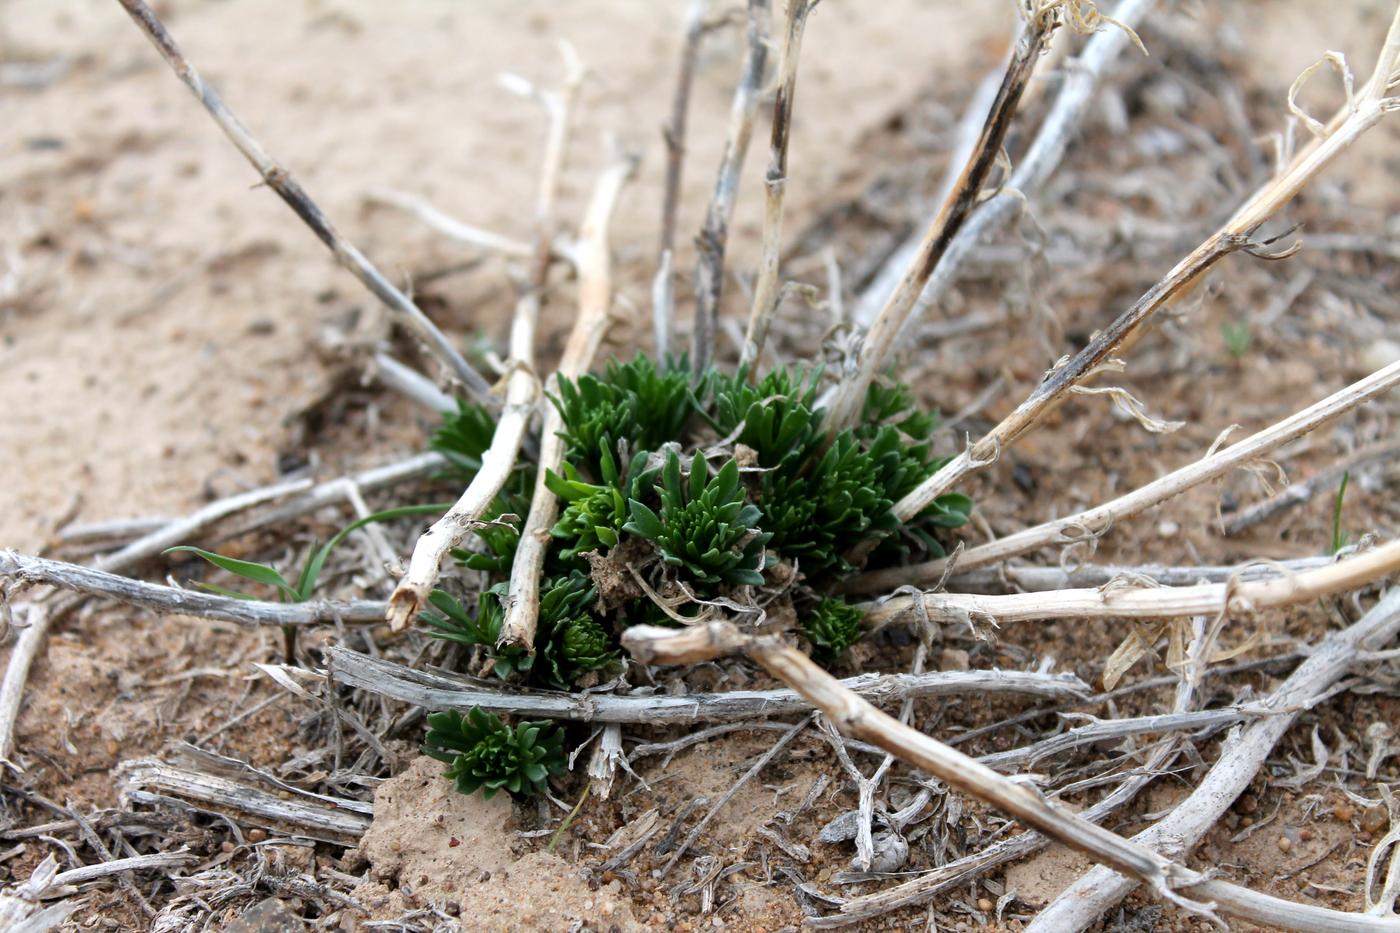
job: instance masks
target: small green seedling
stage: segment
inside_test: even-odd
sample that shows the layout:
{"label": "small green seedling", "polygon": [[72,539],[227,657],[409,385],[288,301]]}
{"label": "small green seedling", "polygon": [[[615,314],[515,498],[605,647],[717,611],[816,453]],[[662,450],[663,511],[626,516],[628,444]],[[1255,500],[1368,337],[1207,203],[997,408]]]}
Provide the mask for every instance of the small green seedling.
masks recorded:
{"label": "small green seedling", "polygon": [[513,795],[522,796],[537,792],[545,787],[550,776],[562,774],[566,770],[563,752],[564,733],[557,724],[546,721],[522,721],[511,728],[495,715],[474,706],[465,717],[457,711],[431,713],[427,718],[429,726],[423,748],[424,753],[449,765],[446,775],[461,793],[470,794],[479,789],[487,800],[503,788]]}
{"label": "small green seedling", "polygon": [[[300,603],[310,600],[326,561],[332,551],[351,533],[370,524],[404,517],[443,514],[451,504],[432,504],[394,508],[369,515],[345,526],[323,545],[311,547],[295,583],[289,582],[283,574],[268,564],[233,558],[193,546],[177,546],[167,549],[164,554],[190,553],[225,571],[250,582],[273,587],[280,602]],[[194,581],[199,588],[241,600],[255,600],[257,596],[200,581]],[[295,663],[295,627],[284,627],[287,644],[287,663]]]}
{"label": "small green seedling", "polygon": [[1348,545],[1351,536],[1342,528],[1342,514],[1344,499],[1349,483],[1349,471],[1344,471],[1334,500],[1332,530],[1331,553],[1335,555]]}
{"label": "small green seedling", "polygon": [[1234,360],[1239,361],[1247,354],[1252,345],[1252,330],[1248,321],[1221,323],[1221,333],[1227,351]]}

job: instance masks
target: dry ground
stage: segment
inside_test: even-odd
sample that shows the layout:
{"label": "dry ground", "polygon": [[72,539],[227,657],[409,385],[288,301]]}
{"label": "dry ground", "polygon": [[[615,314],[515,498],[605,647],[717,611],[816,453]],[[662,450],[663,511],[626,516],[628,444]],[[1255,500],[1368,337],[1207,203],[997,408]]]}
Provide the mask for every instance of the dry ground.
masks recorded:
{"label": "dry ground", "polygon": [[[33,553],[66,521],[186,513],[208,499],[298,473],[332,476],[422,447],[431,416],[362,379],[364,349],[385,332],[380,313],[230,149],[114,4],[54,0],[0,7],[0,477],[0,545]],[[560,212],[577,219],[611,133],[646,152],[616,225],[620,307],[645,317],[660,201],[663,122],[674,78],[680,3],[197,2],[159,4],[190,58],[353,239],[455,333],[501,346],[512,294],[505,270],[393,213],[363,206],[374,185],[412,190],[472,224],[525,237],[542,133],[540,113],[494,86],[503,69],[546,83],[559,75],[554,40],[567,37],[594,71],[582,101]],[[924,342],[908,354],[927,402],[952,413],[1002,383],[957,430],[985,430],[1065,348],[1078,345],[1212,227],[1261,173],[1289,81],[1323,49],[1345,49],[1365,74],[1389,4],[1357,0],[1321,11],[1302,0],[1228,4],[1178,3],[1142,31],[1154,58],[1125,60],[1067,166],[1036,200],[1025,238],[1046,244],[1048,260],[981,256],[941,315],[986,314],[996,326],[953,340]],[[755,830],[829,772],[834,784],[783,832],[814,851],[801,876],[844,896],[879,885],[839,886],[850,848],[812,844],[821,825],[855,802],[822,741],[809,732],[729,804],[689,858],[664,880],[651,876],[666,860],[647,851],[625,871],[601,876],[599,844],[655,807],[667,828],[694,798],[721,795],[777,734],[734,732],[674,758],[637,762],[647,787],[625,784],[608,803],[589,802],[552,855],[531,831],[556,825],[561,813],[452,797],[415,760],[412,727],[387,743],[395,780],[361,852],[283,844],[200,817],[167,830],[215,864],[368,874],[353,896],[385,920],[437,901],[469,929],[655,928],[772,930],[802,922],[791,876],[771,870],[782,854]],[[1126,383],[1158,414],[1188,422],[1174,435],[1149,436],[1093,398],[1068,406],[972,488],[986,524],[971,541],[1094,504],[1199,456],[1228,424],[1256,429],[1399,356],[1396,252],[1400,133],[1386,125],[1288,212],[1312,231],[1360,235],[1365,250],[1315,249],[1277,266],[1235,256],[1135,350]],[[1004,50],[1011,19],[1003,4],[824,2],[808,30],[790,168],[791,275],[822,284],[822,250],[832,244],[852,285],[921,217],[913,205],[936,183],[961,105]],[[61,626],[33,674],[19,725],[20,774],[7,777],[1,836],[55,817],[25,791],[87,811],[116,806],[115,766],[192,739],[267,769],[316,750],[310,710],[284,700],[206,740],[231,717],[279,691],[249,666],[279,660],[281,640],[232,627],[93,606]],[[1284,895],[1356,910],[1358,866],[1383,823],[1337,790],[1366,760],[1366,727],[1400,715],[1392,694],[1342,693],[1289,733],[1274,760],[1310,762],[1313,726],[1345,763],[1297,793],[1260,786],[1196,854],[1240,882]],[[1106,562],[1213,563],[1325,553],[1332,532],[1330,493],[1238,539],[1219,535],[1215,514],[1264,497],[1259,478],[1241,473],[1115,531],[1098,550]],[[948,631],[943,663],[1032,668],[1043,656],[1093,682],[1124,631],[1062,623],[1012,626],[980,639]],[[706,45],[695,91],[680,227],[683,241],[700,224],[741,46],[729,31]],[[1016,890],[1002,923],[1009,928],[1085,868],[1079,857],[1053,851],[935,902],[940,924],[998,925],[978,902]],[[1308,476],[1350,451],[1396,434],[1393,398],[1285,449],[1278,459],[1291,476]],[[1347,531],[1393,537],[1400,523],[1393,466],[1358,474],[1341,515]],[[1024,710],[1024,702],[921,703],[917,721],[943,738]],[[264,884],[190,918],[217,924],[271,892],[348,930],[364,917],[353,909]],[[1253,658],[1289,652],[1330,625],[1326,612],[1305,610],[1263,619]],[[149,925],[129,891],[97,889],[70,923],[85,929],[141,929]],[[751,155],[729,267],[748,277],[756,254],[761,144]],[[7,835],[0,880],[23,879],[56,844]],[[1190,769],[1158,784],[1115,829],[1132,832],[1191,785]],[[908,667],[908,642],[889,636],[856,651],[844,670]],[[1196,928],[1197,921],[1134,899],[1114,929]],[[970,851],[999,826],[974,807],[963,822],[933,823]],[[570,290],[563,282],[547,313],[546,358],[571,320]],[[762,682],[740,664],[691,677],[692,689]],[[749,863],[712,887],[718,911],[705,914],[696,871]],[[251,554],[281,556],[292,544],[283,534],[239,542]],[[786,352],[811,351],[819,332],[781,324]],[[1006,729],[963,747],[990,752],[1028,740]],[[1265,691],[1284,665],[1222,685]],[[296,528],[296,545],[342,520],[330,514]],[[1249,348],[1230,353],[1221,326],[1249,327]],[[1153,710],[1161,691],[1124,700],[1118,715]],[[916,843],[906,872],[934,865],[935,846]],[[880,920],[871,929],[923,924],[919,909]],[[174,892],[144,877],[140,887],[158,909]],[[288,777],[313,787],[326,776],[309,768]],[[1306,98],[1319,113],[1336,100],[1321,91]],[[577,776],[560,789],[571,803],[583,787]],[[342,575],[345,591],[375,579]],[[405,554],[412,527],[391,536]],[[1160,660],[1128,676],[1161,674]],[[1231,839],[1267,816],[1263,831]]]}

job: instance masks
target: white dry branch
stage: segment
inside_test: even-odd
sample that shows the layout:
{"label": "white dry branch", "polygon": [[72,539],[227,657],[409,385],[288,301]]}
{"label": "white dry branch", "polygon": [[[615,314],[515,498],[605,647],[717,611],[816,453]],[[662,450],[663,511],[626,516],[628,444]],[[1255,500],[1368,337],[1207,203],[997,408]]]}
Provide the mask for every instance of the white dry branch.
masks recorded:
{"label": "white dry branch", "polygon": [[534,255],[535,249],[532,244],[475,227],[447,214],[435,207],[426,199],[418,195],[377,186],[366,193],[365,200],[371,205],[391,207],[406,212],[434,230],[457,241],[479,247],[488,251],[515,258],[528,258]]}
{"label": "white dry branch", "polygon": [[997,460],[1001,452],[1062,401],[1071,390],[1093,374],[1112,352],[1139,331],[1142,325],[1195,284],[1202,274],[1231,252],[1256,249],[1251,239],[1255,231],[1290,201],[1315,177],[1393,109],[1400,109],[1400,98],[1388,96],[1400,62],[1400,9],[1396,11],[1372,76],[1358,92],[1351,94],[1342,109],[1310,144],[1299,151],[1281,173],[1263,185],[1216,231],[1180,262],[1078,353],[1054,367],[1024,401],[989,432],[933,474],[894,506],[900,520],[910,520],[970,473]]}
{"label": "white dry branch", "polygon": [[570,49],[565,56],[568,66],[562,92],[543,97],[551,116],[535,218],[536,234],[530,279],[516,307],[510,335],[510,355],[505,404],[494,430],[490,446],[482,455],[480,468],[451,509],[416,541],[407,571],[390,596],[387,618],[393,631],[400,631],[410,624],[431,595],[443,561],[476,528],[516,466],[521,447],[540,398],[540,386],[534,370],[534,344],[549,262],[559,179],[566,154],[571,109],[585,72]]}
{"label": "white dry branch", "polygon": [[[1331,688],[1366,652],[1385,647],[1400,631],[1400,587],[1392,590],[1360,620],[1342,631],[1329,634],[1293,674],[1258,706],[1275,714],[1250,723],[1227,735],[1215,763],[1184,800],[1178,802],[1169,815],[1134,837],[1134,842],[1173,857],[1183,857],[1223,815],[1226,809],[1247,789],[1277,743],[1305,709]],[[1027,929],[1043,933],[1071,933],[1085,928],[1135,888],[1135,881],[1097,867],[1061,893]],[[1364,929],[1400,929],[1400,916],[1343,914],[1344,922],[1331,911],[1300,904],[1276,905],[1252,893],[1260,909],[1250,919],[1265,925],[1322,932]]]}
{"label": "white dry branch", "polygon": [[362,812],[366,805],[354,800],[291,792],[285,789],[275,792],[220,775],[178,766],[149,758],[123,762],[115,771],[123,801],[158,805],[172,797],[207,807],[230,809],[275,829],[293,828],[297,833],[321,840],[342,845],[356,841],[370,825],[370,813]]}
{"label": "white dry branch", "polygon": [[[1242,440],[1097,507],[1059,519],[1055,519],[963,551],[957,559],[957,572],[967,572],[1052,545],[1081,543],[1102,535],[1117,523],[1260,458],[1272,450],[1389,391],[1400,385],[1400,363],[1394,363],[1294,414]],[[903,585],[935,582],[943,576],[949,561],[943,559],[863,574],[847,583],[848,590],[859,592],[879,592]]]}
{"label": "white dry branch", "polygon": [[713,192],[704,223],[696,241],[698,255],[695,276],[696,305],[691,337],[691,364],[693,374],[698,377],[710,363],[715,339],[716,321],[723,283],[724,258],[729,228],[737,199],[739,183],[750,140],[768,54],[769,0],[748,0],[747,47],[731,108],[725,145]]}
{"label": "white dry branch", "polygon": [[786,7],[786,24],[779,67],[779,78],[772,120],[769,163],[765,177],[765,207],[762,238],[762,253],[740,363],[747,366],[749,382],[756,382],[758,366],[771,319],[779,301],[781,241],[787,177],[788,149],[800,51],[807,18],[814,4],[809,0],[788,0]]}
{"label": "white dry branch", "polygon": [[825,421],[828,440],[856,421],[862,410],[871,381],[885,366],[899,334],[914,307],[915,302],[949,246],[976,207],[999,156],[1019,102],[1039,58],[1060,21],[1057,4],[1027,14],[1026,21],[982,129],[958,179],[930,225],[904,273],[867,333],[836,387]]}
{"label": "white dry branch", "polygon": [[[386,603],[381,600],[317,600],[295,603],[248,600],[151,583],[85,566],[0,550],[0,578],[23,584],[38,584],[57,587],[87,596],[98,597],[163,613],[219,620],[254,626],[298,626],[318,624],[374,624],[384,621]],[[40,603],[33,611],[43,611],[47,608]]]}
{"label": "white dry branch", "polygon": [[905,615],[924,612],[936,622],[976,619],[1001,623],[1054,618],[1068,620],[1113,619],[1147,619],[1221,614],[1238,615],[1304,602],[1326,595],[1345,592],[1382,580],[1400,569],[1400,541],[1394,541],[1329,565],[1296,573],[1285,573],[1266,579],[1174,587],[1143,586],[1129,581],[1111,581],[1099,587],[997,595],[931,592],[916,596],[903,595],[860,606],[866,613],[866,624],[875,630]]}
{"label": "white dry branch", "polygon": [[[624,156],[603,172],[598,181],[581,229],[578,247],[579,294],[578,314],[551,382],[555,387],[559,378],[576,379],[588,370],[611,323],[612,284],[611,259],[608,235],[610,220],[620,191],[635,169],[636,157]],[[562,428],[561,415],[553,405],[545,405],[541,437],[541,449],[535,490],[513,561],[500,642],[532,650],[539,609],[540,579],[553,525],[558,513],[558,499],[546,485],[547,472],[560,470],[566,445],[559,433]]]}
{"label": "white dry branch", "polygon": [[268,154],[186,59],[160,20],[143,0],[118,0],[128,13],[230,141],[253,166],[264,180],[331,251],[338,263],[353,274],[428,346],[464,385],[471,394],[486,404],[492,404],[489,383],[463,357],[454,344],[407,295],[393,285],[357,248],[342,237],[294,177]]}
{"label": "white dry branch", "polygon": [[[729,623],[714,622],[678,633],[671,629],[640,625],[626,630],[622,643],[641,664],[689,663],[736,652],[746,653],[775,677],[803,695],[845,735],[873,743],[958,790],[992,805],[1029,826],[1091,856],[1096,861],[1149,886],[1153,894],[1181,907],[1213,917],[1215,909],[1245,919],[1293,930],[1400,931],[1400,918],[1382,918],[1296,904],[1211,878],[1138,843],[1123,838],[1049,802],[1032,787],[1006,777],[983,764],[884,713],[850,691],[796,649],[771,636],[748,636]],[[1399,590],[1383,600],[1387,615],[1400,606]]]}
{"label": "white dry branch", "polygon": [[[981,205],[956,236],[920,294],[909,323],[917,322],[928,308],[934,305],[956,280],[959,269],[974,249],[1023,210],[1027,199],[1043,186],[1058,166],[1091,104],[1099,81],[1107,66],[1117,59],[1131,41],[1131,31],[1155,5],[1156,0],[1124,0],[1115,7],[1112,16],[1117,25],[1104,26],[1088,40],[1080,54],[1063,66],[1063,83],[1024,156],[1017,163],[1005,187]],[[858,300],[854,315],[857,325],[869,328],[919,247],[918,239],[910,239],[892,254]],[[988,110],[989,103],[975,100],[969,106],[969,115],[978,118]],[[954,152],[954,158],[959,164],[967,155]]]}
{"label": "white dry branch", "polygon": [[1018,566],[990,567],[964,572],[955,567],[945,586],[957,592],[985,592],[1001,590],[1045,591],[1079,587],[1098,587],[1120,578],[1150,580],[1165,586],[1187,586],[1204,582],[1225,582],[1232,579],[1244,581],[1311,569],[1331,564],[1335,558],[1321,556],[1283,561],[1258,562],[1236,565],[1188,565],[1172,566],[1156,564],[1128,565],[1083,565],[1072,568]]}
{"label": "white dry branch", "polygon": [[453,411],[457,408],[455,401],[432,381],[421,373],[384,352],[379,352],[374,355],[374,375],[383,386],[399,393],[432,410],[442,413]]}
{"label": "white dry branch", "polygon": [[[796,692],[785,689],[673,695],[641,693],[626,695],[510,690],[439,672],[419,670],[332,645],[329,671],[335,682],[433,710],[470,710],[474,705],[491,712],[576,721],[669,724],[729,722],[807,712],[812,707]],[[922,674],[864,674],[841,681],[845,688],[876,703],[893,703],[912,697],[1007,693],[1063,701],[1081,701],[1090,694],[1087,685],[1073,675],[1000,670],[936,671]]]}

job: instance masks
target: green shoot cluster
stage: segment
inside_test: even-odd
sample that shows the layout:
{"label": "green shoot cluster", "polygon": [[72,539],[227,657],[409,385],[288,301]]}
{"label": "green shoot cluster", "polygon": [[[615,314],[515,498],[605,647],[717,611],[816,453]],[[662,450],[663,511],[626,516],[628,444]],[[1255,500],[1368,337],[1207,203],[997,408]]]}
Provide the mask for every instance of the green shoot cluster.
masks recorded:
{"label": "green shoot cluster", "polygon": [[[505,590],[519,535],[509,527],[489,526],[454,556],[462,566],[488,575],[473,606],[436,591],[423,618],[433,636],[480,648],[492,674],[526,685],[564,690],[596,686],[623,671],[618,636],[630,624],[670,621],[643,589],[745,601],[770,582],[779,563],[800,575],[791,596],[816,660],[832,665],[861,634],[861,611],[825,593],[854,568],[850,555],[862,545],[875,545],[867,566],[944,554],[938,531],[966,523],[973,503],[962,494],[944,494],[912,522],[899,523],[892,506],[945,462],[931,453],[937,416],[916,408],[907,386],[877,383],[869,390],[861,423],[827,442],[819,400],[820,369],[778,368],[751,384],[746,371],[691,378],[684,358],[660,366],[641,354],[628,363],[610,362],[602,373],[561,380],[550,399],[561,416],[566,461],[544,480],[562,506],[546,560],[534,654],[498,648]],[[539,768],[515,767],[510,727],[460,718],[436,722],[428,745],[449,763],[458,788],[490,787],[528,793]],[[431,441],[459,476],[474,473],[491,438],[490,415],[465,402],[445,419]],[[526,515],[535,476],[527,465],[512,476],[487,518]],[[476,756],[467,733],[491,747]],[[627,589],[638,575],[650,578],[651,587]]]}

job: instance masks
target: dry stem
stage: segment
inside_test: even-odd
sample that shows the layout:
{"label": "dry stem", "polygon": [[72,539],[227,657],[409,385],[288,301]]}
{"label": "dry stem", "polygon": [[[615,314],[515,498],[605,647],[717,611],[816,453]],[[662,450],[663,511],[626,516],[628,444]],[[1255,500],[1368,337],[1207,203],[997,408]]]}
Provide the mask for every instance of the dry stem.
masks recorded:
{"label": "dry stem", "polygon": [[844,374],[835,392],[826,420],[828,438],[833,438],[840,430],[855,423],[862,410],[868,389],[877,372],[884,367],[896,340],[918,297],[955,236],[974,209],[1000,153],[1015,111],[1040,55],[1059,21],[1056,11],[1032,13],[1017,43],[980,135],[958,181],[943,204],[906,271],[863,340],[852,364],[854,368]]}
{"label": "dry stem", "polygon": [[[1297,929],[1400,930],[1400,922],[1299,905],[1211,879],[1146,847],[1124,839],[1054,805],[1030,787],[1007,778],[992,769],[885,714],[845,688],[803,654],[774,637],[747,637],[735,630],[729,633],[713,632],[714,657],[737,646],[782,682],[802,694],[845,734],[873,743],[956,789],[998,807],[1026,824],[1149,886],[1154,894],[1182,907],[1209,915],[1215,906],[1244,919]],[[670,629],[635,625],[623,634],[623,643],[640,663],[674,663],[677,658],[696,659],[695,645],[682,634],[683,648],[673,656],[669,642],[678,636]],[[1193,902],[1182,896],[1187,893],[1210,898],[1215,904]],[[1385,600],[1389,612],[1400,603],[1399,591]],[[1308,926],[1288,918],[1306,914]]]}
{"label": "dry stem", "polygon": [[[957,569],[963,573],[1058,543],[1077,543],[1100,536],[1116,523],[1252,461],[1400,384],[1400,363],[1392,364],[1230,447],[1207,456],[1109,502],[1077,514],[1046,522],[997,540],[965,550],[957,559]],[[945,570],[947,559],[863,574],[850,582],[849,589],[860,592],[875,592],[903,585],[937,582]]]}
{"label": "dry stem", "polygon": [[697,239],[698,256],[695,277],[696,307],[691,340],[691,362],[693,373],[698,376],[708,365],[712,356],[717,313],[723,281],[724,256],[729,226],[737,197],[740,176],[750,139],[767,57],[767,25],[769,17],[769,0],[748,0],[748,42],[741,74],[731,108],[727,137],[714,190],[703,227]]}
{"label": "dry stem", "polygon": [[670,121],[664,132],[667,156],[663,195],[657,271],[653,283],[653,317],[657,359],[664,360],[669,353],[674,314],[674,236],[685,150],[686,125],[700,42],[709,27],[704,19],[709,0],[691,0],[686,17],[686,25]]}
{"label": "dry stem", "polygon": [[1324,567],[1257,580],[1179,587],[1145,587],[1128,583],[1116,586],[1113,581],[1100,587],[999,595],[935,592],[916,597],[902,595],[864,606],[867,624],[876,629],[921,607],[937,622],[985,618],[1000,623],[1054,618],[1073,619],[1147,619],[1259,611],[1311,600],[1321,596],[1352,590],[1380,580],[1400,570],[1400,540]]}
{"label": "dry stem", "polygon": [[[1331,634],[1261,706],[1277,714],[1251,723],[1226,737],[1215,765],[1168,817],[1134,837],[1134,842],[1174,856],[1187,854],[1249,785],[1275,745],[1307,707],[1341,678],[1364,651],[1377,649],[1392,640],[1400,629],[1400,587],[1392,591],[1359,621],[1342,631]],[[1082,930],[1131,891],[1136,882],[1096,867],[1055,899],[1027,930],[1060,932]],[[1341,914],[1301,904],[1262,904],[1252,921],[1290,929],[1317,931],[1400,928],[1400,920],[1390,917]],[[1209,880],[1198,893],[1219,900],[1227,911],[1236,905],[1227,900],[1227,884]]]}
{"label": "dry stem", "polygon": [[1370,80],[1333,120],[1326,133],[1296,155],[1284,171],[1257,190],[1226,223],[1180,262],[1106,329],[1094,336],[1086,346],[1062,365],[1057,365],[1020,405],[987,434],[897,503],[894,510],[901,520],[908,521],[972,471],[995,461],[1005,447],[1014,442],[1086,378],[1146,321],[1196,282],[1200,275],[1229,253],[1251,247],[1250,236],[1290,200],[1315,176],[1398,104],[1386,95],[1400,55],[1400,8],[1396,11],[1378,63]]}
{"label": "dry stem", "polygon": [[[1023,158],[1018,162],[1005,188],[979,207],[956,236],[922,291],[909,322],[917,321],[929,307],[936,303],[956,278],[959,268],[973,249],[1025,207],[1026,198],[1042,187],[1061,161],[1090,104],[1101,75],[1111,61],[1116,60],[1131,39],[1127,28],[1107,27],[1092,35],[1079,55],[1064,67],[1063,84]],[[868,328],[895,286],[899,273],[909,264],[919,245],[913,238],[892,255],[859,300],[854,318],[860,326]],[[1130,30],[1155,6],[1157,0],[1125,0],[1113,10],[1113,18]],[[974,103],[968,109],[980,116],[988,107]],[[959,161],[966,155],[955,153]]]}
{"label": "dry stem", "polygon": [[[812,707],[799,693],[784,689],[679,695],[624,695],[528,691],[489,686],[460,676],[415,669],[332,645],[330,670],[335,682],[429,709],[466,711],[475,706],[494,712],[575,721],[668,724],[721,723],[807,712]],[[927,696],[964,696],[986,692],[1007,693],[1073,702],[1082,701],[1089,695],[1087,685],[1072,675],[999,670],[973,670],[884,675],[868,673],[840,681],[843,688],[880,704]]]}
{"label": "dry stem", "polygon": [[160,20],[143,0],[119,0],[139,28],[143,31],[181,80],[195,95],[215,122],[233,144],[257,170],[267,185],[273,189],[331,251],[338,263],[357,277],[365,286],[418,335],[463,383],[471,394],[486,404],[492,404],[489,384],[460,354],[453,343],[402,291],[397,288],[353,245],[340,236],[328,219],[293,176],[272,159],[185,58]]}
{"label": "dry stem", "polygon": [[[605,170],[597,184],[581,230],[578,251],[579,287],[579,311],[552,382],[562,377],[575,379],[588,370],[611,321],[612,278],[608,234],[609,224],[620,190],[635,168],[636,160],[627,156]],[[559,434],[562,426],[561,417],[554,405],[545,406],[538,474],[530,510],[524,525],[512,567],[500,642],[532,650],[539,608],[540,577],[558,507],[557,499],[545,484],[548,471],[560,469],[566,446]]]}
{"label": "dry stem", "polygon": [[[161,613],[178,614],[259,626],[298,626],[318,624],[372,624],[384,620],[386,603],[378,600],[316,600],[298,603],[287,603],[240,599],[146,582],[89,567],[3,550],[0,554],[0,578],[24,584],[39,584],[58,587],[88,596],[101,597]],[[49,607],[41,606],[34,611],[46,612]]]}
{"label": "dry stem", "polygon": [[517,305],[510,336],[510,364],[505,405],[493,433],[492,442],[482,457],[480,468],[452,508],[416,541],[408,570],[390,597],[387,616],[391,629],[398,632],[408,626],[429,598],[438,578],[442,562],[476,527],[512,473],[539,397],[539,386],[534,371],[534,342],[549,265],[559,178],[567,151],[569,121],[573,102],[584,77],[584,69],[566,45],[567,72],[561,93],[543,96],[551,115],[535,218],[535,239],[530,280]]}
{"label": "dry stem", "polygon": [[769,164],[765,178],[765,209],[762,242],[762,255],[740,363],[747,364],[749,382],[756,382],[758,366],[771,319],[779,299],[779,274],[784,200],[787,178],[788,148],[800,50],[806,21],[813,5],[809,0],[788,0],[785,32],[779,67],[779,83],[773,112]]}

